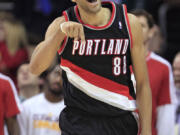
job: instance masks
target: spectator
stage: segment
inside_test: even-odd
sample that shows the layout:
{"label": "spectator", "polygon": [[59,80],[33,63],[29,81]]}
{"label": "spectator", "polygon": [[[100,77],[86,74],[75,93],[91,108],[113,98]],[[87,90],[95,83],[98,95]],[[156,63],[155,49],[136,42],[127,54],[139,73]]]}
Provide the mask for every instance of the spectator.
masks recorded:
{"label": "spectator", "polygon": [[12,80],[8,77],[0,73],[0,135],[4,135],[4,124],[8,125],[7,126],[8,131],[9,135],[19,135],[19,126],[16,119],[17,114],[21,113],[20,112],[20,101],[19,103],[17,92]]}
{"label": "spectator", "polygon": [[0,11],[0,19],[1,21],[8,20],[12,20],[14,18],[13,14],[12,14],[9,12],[4,11]]}
{"label": "spectator", "polygon": [[[175,57],[173,63],[173,72],[175,83],[175,84],[177,91],[180,91],[180,52],[178,52]],[[179,100],[180,102],[180,99]]]}
{"label": "spectator", "polygon": [[60,66],[56,66],[47,76],[47,81],[48,89],[47,89],[42,93],[27,100],[23,103],[23,110],[21,114],[19,115],[18,119],[20,124],[21,134],[22,135],[60,135],[60,131],[58,123],[60,111],[64,108],[64,103],[62,93],[62,79],[61,74],[62,76],[62,70],[58,67]]}
{"label": "spectator", "polygon": [[148,44],[148,47],[149,51],[152,51],[161,56],[162,56],[166,48],[165,44],[164,40],[165,42],[165,40],[160,30],[159,26],[155,25],[154,25],[150,31],[150,35],[149,33],[150,37],[149,40],[147,44]]}
{"label": "spectator", "polygon": [[154,25],[154,22],[152,17],[150,14],[143,10],[136,10],[132,12],[132,13],[137,16],[139,20],[142,27],[144,39],[144,45],[146,49],[146,62],[147,64],[150,83],[150,85],[152,92],[152,135],[174,135],[175,117],[175,102],[176,100],[174,83],[172,71],[171,66],[168,61],[148,50],[148,42],[151,37],[152,36],[149,36],[150,32]]}
{"label": "spectator", "polygon": [[39,80],[38,76],[36,76],[31,73],[30,74],[29,68],[29,64],[25,63],[26,64],[22,64],[19,68],[17,72],[17,83],[19,90],[19,94],[21,101],[23,101],[31,97],[36,95],[40,92],[39,85]]}
{"label": "spectator", "polygon": [[180,126],[179,127],[180,123],[180,52],[178,52],[175,57],[173,63],[173,72],[174,78],[176,89],[176,93],[178,101],[177,112],[176,110],[177,116],[176,117],[176,121],[178,125],[179,128]]}
{"label": "spectator", "polygon": [[20,64],[28,59],[28,53],[25,47],[27,44],[26,35],[25,30],[23,26],[20,22],[15,19],[8,19],[10,20],[5,20],[1,22],[1,35],[5,35],[3,36],[1,36],[0,47],[0,72],[2,72],[5,74],[10,76],[16,84],[16,73],[17,69]]}

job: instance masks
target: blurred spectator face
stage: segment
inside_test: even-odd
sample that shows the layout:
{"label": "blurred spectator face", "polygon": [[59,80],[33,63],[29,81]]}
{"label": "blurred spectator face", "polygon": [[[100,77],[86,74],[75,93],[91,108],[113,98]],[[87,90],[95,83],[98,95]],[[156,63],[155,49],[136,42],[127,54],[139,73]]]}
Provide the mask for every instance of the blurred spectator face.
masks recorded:
{"label": "blurred spectator face", "polygon": [[164,40],[159,27],[156,25],[154,25],[150,31],[150,32],[149,36],[150,38],[148,45],[149,43],[149,50],[152,51],[157,52],[155,53],[162,54],[164,50],[163,46],[164,48],[163,44],[164,46]]}
{"label": "blurred spectator face", "polygon": [[23,64],[19,67],[17,75],[18,87],[20,88],[24,86],[34,85],[38,85],[39,81],[38,77],[34,75],[31,73],[30,74],[29,68],[29,64]]}
{"label": "blurred spectator face", "polygon": [[49,74],[48,76],[49,90],[58,95],[62,93],[63,86],[62,75],[62,69],[58,66],[56,66]]}
{"label": "blurred spectator face", "polygon": [[178,53],[175,58],[173,64],[173,72],[175,83],[175,85],[177,89],[180,89],[180,53]]}
{"label": "blurred spectator face", "polygon": [[5,32],[3,24],[3,23],[0,19],[0,42],[5,40]]}
{"label": "blurred spectator face", "polygon": [[149,35],[150,29],[148,25],[148,23],[146,17],[142,16],[137,16],[138,19],[142,27],[143,37],[145,43],[149,38]]}

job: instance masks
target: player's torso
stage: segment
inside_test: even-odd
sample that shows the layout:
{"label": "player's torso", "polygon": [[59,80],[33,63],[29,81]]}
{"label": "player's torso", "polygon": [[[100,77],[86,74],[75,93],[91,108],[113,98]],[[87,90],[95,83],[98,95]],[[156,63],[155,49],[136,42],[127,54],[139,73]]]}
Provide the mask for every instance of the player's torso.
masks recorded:
{"label": "player's torso", "polygon": [[[92,72],[108,78],[115,81],[119,82],[120,80],[117,79],[121,79],[121,83],[126,82],[124,74],[125,74],[130,71],[127,71],[130,64],[130,42],[128,32],[124,18],[124,16],[119,14],[123,14],[122,9],[118,8],[114,5],[107,5],[110,6],[112,10],[112,14],[111,18],[109,22],[106,26],[98,27],[88,25],[84,25],[84,30],[86,41],[85,45],[80,42],[82,41],[75,41],[74,43],[73,39],[68,39],[68,42],[66,46],[62,55],[62,58],[70,60],[70,61],[79,66]],[[68,12],[67,12],[69,16],[68,16],[71,21],[82,22],[79,16],[77,6],[73,9],[72,9]],[[71,10],[74,10],[74,12],[71,12]],[[103,71],[101,70],[104,69]]]}
{"label": "player's torso", "polygon": [[[62,47],[60,52],[61,54],[61,66],[67,75],[67,80],[77,88],[79,89],[91,97],[106,103],[110,101],[104,101],[104,95],[113,94],[113,93],[127,96],[131,101],[135,96],[131,85],[129,65],[131,65],[130,50],[130,39],[128,25],[126,19],[126,15],[123,6],[118,6],[113,3],[107,3],[102,5],[109,8],[110,8],[112,13],[111,18],[107,25],[101,27],[97,27],[85,24],[84,25],[84,30],[86,42],[81,44],[81,41],[75,41],[70,38],[64,42],[67,44]],[[70,21],[73,21],[83,23],[79,15],[77,6],[68,10],[64,13]],[[100,91],[99,93],[96,93],[94,97],[94,92],[90,91],[86,91],[87,87],[95,90],[95,92]],[[104,92],[102,100],[101,98],[95,96],[101,94],[101,90]],[[112,103],[112,106],[117,107],[116,103]],[[106,93],[106,89],[110,91],[110,93]],[[74,74],[72,75],[68,75],[68,72]],[[81,95],[80,92],[76,95]],[[86,89],[83,91],[83,87]],[[82,94],[83,96],[87,97]],[[78,84],[81,83],[81,85]]]}

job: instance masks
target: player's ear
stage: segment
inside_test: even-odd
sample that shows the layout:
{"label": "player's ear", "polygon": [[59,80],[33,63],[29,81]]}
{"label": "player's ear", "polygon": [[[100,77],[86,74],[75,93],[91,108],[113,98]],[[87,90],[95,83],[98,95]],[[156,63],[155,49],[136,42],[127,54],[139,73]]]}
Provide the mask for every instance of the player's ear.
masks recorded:
{"label": "player's ear", "polygon": [[72,0],[72,2],[76,2],[76,0]]}

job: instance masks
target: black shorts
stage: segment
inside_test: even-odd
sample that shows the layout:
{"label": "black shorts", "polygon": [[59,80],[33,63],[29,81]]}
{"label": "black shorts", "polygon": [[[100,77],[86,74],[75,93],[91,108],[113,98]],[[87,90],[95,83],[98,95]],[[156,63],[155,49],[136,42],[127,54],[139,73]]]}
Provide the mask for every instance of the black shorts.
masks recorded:
{"label": "black shorts", "polygon": [[134,117],[131,112],[127,112],[123,114],[120,116],[99,116],[89,115],[88,113],[82,112],[78,110],[66,108],[61,112],[59,122],[62,134],[63,135],[137,135],[138,133],[138,126],[136,121]]}

